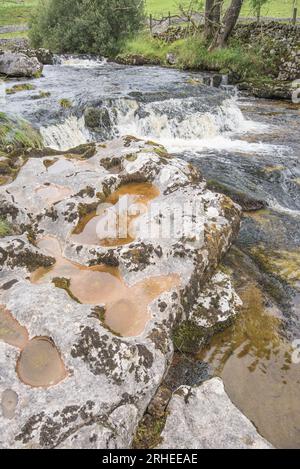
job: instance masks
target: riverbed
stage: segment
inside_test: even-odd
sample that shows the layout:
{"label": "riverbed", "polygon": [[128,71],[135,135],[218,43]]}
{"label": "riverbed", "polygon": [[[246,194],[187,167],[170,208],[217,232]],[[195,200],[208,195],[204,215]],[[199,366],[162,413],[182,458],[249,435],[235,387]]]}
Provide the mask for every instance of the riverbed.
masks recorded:
{"label": "riverbed", "polygon": [[[42,77],[31,81],[36,88],[7,96],[3,111],[23,117],[40,129],[46,145],[56,149],[65,150],[89,141],[103,141],[127,134],[160,142],[170,152],[198,166],[211,185],[261,203],[261,209],[257,211],[245,211],[239,236],[224,262],[223,268],[230,273],[244,304],[242,314],[235,324],[215,337],[194,359],[209,363],[212,374],[222,377],[229,396],[241,411],[252,420],[262,435],[277,447],[300,447],[300,417],[299,413],[300,365],[293,355],[300,333],[300,107],[292,103],[261,100],[239,94],[224,81],[219,88],[208,86],[214,82],[212,75],[154,67],[129,67],[87,58],[63,57],[53,66],[46,66]],[[15,83],[10,82],[5,86],[10,87]]]}

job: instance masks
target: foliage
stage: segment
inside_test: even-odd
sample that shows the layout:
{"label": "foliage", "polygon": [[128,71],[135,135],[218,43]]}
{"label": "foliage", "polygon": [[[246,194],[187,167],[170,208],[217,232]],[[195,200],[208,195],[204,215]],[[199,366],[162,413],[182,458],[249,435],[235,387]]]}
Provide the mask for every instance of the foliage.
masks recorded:
{"label": "foliage", "polygon": [[137,32],[144,20],[144,4],[143,0],[99,0],[41,0],[31,21],[30,39],[34,47],[46,47],[56,52],[66,53],[70,52],[85,53],[93,53],[105,55],[111,55],[117,52],[122,41]]}
{"label": "foliage", "polygon": [[14,149],[21,148],[30,148],[41,149],[43,146],[41,137],[39,133],[27,122],[23,120],[19,119],[14,119],[9,117],[4,113],[0,111],[0,151],[4,149],[8,146],[10,146]]}
{"label": "foliage", "polygon": [[72,106],[72,105],[71,101],[65,98],[62,98],[59,102],[60,106],[66,109],[69,108],[73,107]]}
{"label": "foliage", "polygon": [[218,49],[211,52],[208,51],[204,42],[199,36],[189,37],[185,39],[181,39],[169,44],[161,40],[152,38],[145,34],[141,34],[134,39],[126,42],[122,52],[125,56],[138,54],[166,66],[166,55],[169,53],[174,53],[177,59],[176,66],[185,69],[213,70],[224,73],[233,72],[238,74],[242,79],[272,74],[274,67],[273,60],[271,56],[268,60],[259,53],[261,52],[253,47],[251,50],[245,49],[237,42],[232,40],[226,49]]}
{"label": "foliage", "polygon": [[10,225],[5,219],[1,218],[0,219],[0,238],[9,235],[11,232],[11,227]]}

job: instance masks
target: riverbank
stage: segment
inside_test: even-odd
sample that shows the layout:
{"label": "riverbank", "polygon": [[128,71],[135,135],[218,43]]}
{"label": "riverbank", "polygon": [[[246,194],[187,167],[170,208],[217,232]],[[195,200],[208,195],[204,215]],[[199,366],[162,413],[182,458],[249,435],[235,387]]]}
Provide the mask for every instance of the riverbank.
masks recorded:
{"label": "riverbank", "polygon": [[[17,352],[12,346],[4,389],[13,389],[21,400],[29,394],[35,404],[21,411],[17,406],[15,419],[6,422],[2,434],[14,437],[15,422],[20,426],[43,409],[45,413],[37,424],[36,434],[21,433],[14,446],[23,446],[24,439],[45,447],[76,445],[76,439],[67,436],[60,423],[65,407],[71,403],[85,409],[85,388],[104,389],[100,397],[88,396],[96,404],[87,414],[95,418],[108,416],[108,423],[119,421],[111,409],[116,403],[125,422],[139,423],[137,430],[126,427],[126,437],[116,439],[116,447],[133,444],[138,447],[161,445],[172,422],[166,418],[173,405],[170,396],[179,387],[197,385],[213,376],[222,378],[229,398],[255,425],[261,435],[276,447],[300,447],[300,440],[294,429],[299,427],[298,400],[299,365],[292,363],[292,341],[299,336],[298,306],[299,302],[299,154],[299,107],[294,104],[237,96],[228,89],[199,85],[204,74],[154,66],[131,67],[84,57],[61,57],[51,65],[45,65],[42,76],[32,79],[22,88],[19,80],[4,83],[6,94],[2,111],[29,121],[40,133],[47,152],[40,151],[41,141],[33,139],[20,145],[19,123],[3,122],[4,151],[13,151],[10,155],[2,156],[3,184],[0,191],[4,198],[1,213],[3,250],[17,242],[18,262],[31,260],[49,263],[49,257],[39,257],[35,236],[50,235],[60,239],[65,258],[80,266],[80,283],[87,276],[102,275],[85,262],[87,253],[91,252],[90,261],[108,263],[111,273],[117,271],[115,254],[124,253],[120,263],[122,275],[129,269],[130,278],[140,281],[164,261],[166,251],[172,262],[170,243],[165,242],[161,251],[150,243],[117,247],[93,246],[81,241],[78,246],[68,235],[79,216],[86,221],[87,210],[93,210],[103,189],[106,195],[122,181],[142,180],[159,186],[162,197],[174,200],[181,191],[191,200],[200,198],[181,180],[177,191],[177,171],[186,173],[192,187],[203,187],[206,193],[223,191],[244,207],[241,228],[233,248],[227,255],[217,278],[223,282],[223,274],[228,275],[244,304],[238,319],[226,331],[218,333],[205,344],[195,329],[190,314],[184,318],[177,316],[176,305],[165,300],[155,312],[156,330],[149,329],[147,340],[115,336],[105,327],[106,342],[102,343],[103,311],[98,308],[90,319],[90,305],[77,303],[83,293],[55,273],[56,283],[29,283],[24,267],[15,267],[6,285],[2,302],[19,323],[32,330],[24,314],[34,305],[39,322],[33,334],[45,338],[42,343],[30,342],[25,345],[49,346],[49,336],[65,366],[75,373],[49,389],[39,389],[40,400],[35,399],[35,389],[18,382],[15,372]],[[105,445],[102,426],[95,426],[97,442],[85,440],[84,433],[89,431],[84,414],[78,442],[85,446]],[[136,367],[128,377],[125,358],[117,366],[114,359],[119,357],[116,347],[137,357]],[[176,242],[176,264],[188,266],[189,258]],[[68,428],[76,436],[79,411],[75,410]],[[50,398],[54,403],[59,390],[62,397],[53,413],[44,403]],[[77,338],[74,323],[85,328],[86,336]],[[160,318],[166,318],[171,310],[170,320],[164,323],[164,337],[160,335]],[[197,172],[190,172],[193,165],[209,183],[206,189],[203,178],[197,184]],[[112,383],[108,389],[105,383],[116,376],[127,384]],[[210,210],[214,228],[218,228],[216,210]],[[177,352],[166,355],[166,348],[174,343]],[[77,397],[70,391],[75,379],[79,390]],[[40,432],[47,432],[49,439],[36,441]],[[97,351],[85,341],[92,335]],[[149,379],[146,389],[144,381],[136,383],[135,377]],[[216,240],[213,250],[218,251],[223,245]],[[161,399],[162,387],[167,388],[165,401]],[[120,435],[120,427],[116,424],[112,433]],[[99,350],[107,355],[97,361]],[[57,267],[63,266],[59,251]],[[131,400],[123,399],[125,388]],[[22,297],[22,308],[14,301]],[[52,300],[50,316],[47,299]],[[89,366],[101,374],[94,376]],[[170,193],[168,187],[168,173],[171,178]],[[217,304],[213,294],[210,306]],[[212,204],[224,196],[212,198]],[[112,274],[112,281],[122,281]],[[157,347],[166,345],[161,353]],[[227,213],[231,205],[223,206]],[[190,235],[186,241],[190,249]]]}
{"label": "riverbank", "polygon": [[292,84],[295,80],[300,78],[300,27],[276,23],[261,24],[256,23],[245,25],[238,25],[227,48],[209,52],[201,37],[201,29],[196,35],[190,35],[184,27],[173,27],[151,36],[146,32],[127,42],[116,59],[120,63],[128,65],[158,65],[186,70],[215,72],[227,77],[228,84],[234,84],[240,89],[246,91],[255,96],[271,99],[291,99],[293,90]]}

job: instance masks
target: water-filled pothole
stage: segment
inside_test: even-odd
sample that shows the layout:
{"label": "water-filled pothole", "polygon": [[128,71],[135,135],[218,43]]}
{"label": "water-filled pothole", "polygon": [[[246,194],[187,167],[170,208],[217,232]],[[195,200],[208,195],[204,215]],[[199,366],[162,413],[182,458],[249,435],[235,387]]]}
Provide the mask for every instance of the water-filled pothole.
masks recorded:
{"label": "water-filled pothole", "polygon": [[67,374],[64,364],[56,347],[52,340],[47,337],[36,337],[29,341],[21,352],[20,356],[17,363],[17,372],[19,377],[22,382],[33,387],[48,387],[57,384],[65,378]]}
{"label": "water-filled pothole", "polygon": [[36,194],[40,197],[44,200],[46,204],[51,205],[64,199],[70,196],[72,193],[71,189],[53,184],[46,184],[44,185],[39,187],[35,189]]}
{"label": "water-filled pothole", "polygon": [[99,206],[98,210],[90,213],[81,218],[70,239],[79,244],[93,244],[100,245],[105,247],[122,245],[130,243],[135,239],[136,231],[136,223],[139,217],[146,212],[149,202],[159,196],[159,189],[150,183],[129,183],[122,186],[107,197],[104,203]]}
{"label": "water-filled pothole", "polygon": [[[60,382],[68,375],[61,357],[53,341],[47,337],[36,337],[30,340],[27,329],[18,322],[8,310],[1,305],[0,308],[0,340],[21,350],[17,363],[16,370],[19,379],[24,383],[33,387],[50,387]],[[14,393],[8,394],[2,403],[3,413],[6,408],[7,418],[11,418],[11,407],[14,402]]]}
{"label": "water-filled pothole", "polygon": [[59,243],[55,238],[43,238],[37,245],[56,259],[56,263],[50,268],[38,268],[31,276],[31,281],[36,284],[40,284],[53,281],[56,286],[61,286],[66,289],[72,298],[76,298],[81,303],[93,305],[105,305],[105,311],[103,317],[105,324],[115,332],[124,336],[134,336],[142,333],[149,319],[148,305],[161,294],[179,286],[180,278],[178,274],[173,274],[150,277],[131,286],[126,285],[117,268],[102,264],[92,267],[88,267],[69,261],[62,256]]}
{"label": "water-filled pothole", "polygon": [[0,339],[8,344],[21,349],[25,346],[29,339],[28,331],[25,327],[20,325],[19,323],[13,316],[4,306],[0,305]]}

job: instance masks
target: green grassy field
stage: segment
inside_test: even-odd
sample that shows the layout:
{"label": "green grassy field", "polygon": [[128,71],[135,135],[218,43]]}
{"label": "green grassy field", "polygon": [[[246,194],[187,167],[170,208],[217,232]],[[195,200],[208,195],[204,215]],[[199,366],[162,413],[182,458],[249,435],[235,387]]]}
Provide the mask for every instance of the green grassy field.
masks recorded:
{"label": "green grassy field", "polygon": [[[155,16],[159,17],[163,15],[168,15],[169,10],[172,14],[176,14],[178,11],[178,3],[189,5],[189,0],[147,0],[147,10],[149,14],[151,13]],[[270,0],[262,9],[262,15],[268,16],[279,17],[291,17],[292,13],[293,5],[293,0]],[[253,11],[251,11],[250,4],[249,0],[245,0],[245,3],[242,10],[242,15],[247,16],[253,16]],[[225,0],[225,5],[229,3],[230,0]],[[300,0],[298,0],[298,7],[300,10]],[[206,2],[202,1],[203,5]]]}
{"label": "green grassy field", "polygon": [[[32,10],[39,0],[0,0],[0,26],[26,23],[30,16]],[[160,17],[168,14],[169,10],[173,14],[178,13],[178,3],[188,4],[190,0],[146,0],[146,9],[148,14],[152,13],[155,16]],[[291,17],[293,0],[270,0],[268,4],[263,9],[262,14],[267,16],[282,17]],[[245,4],[242,13],[244,16],[253,15],[249,6],[249,0],[245,0]],[[300,11],[300,0],[297,0],[299,9]],[[226,0],[226,4],[231,0]]]}
{"label": "green grassy field", "polygon": [[9,0],[11,1],[4,0],[0,0],[0,26],[15,24],[21,24],[27,22],[30,16],[32,10],[35,6],[39,0]]}

